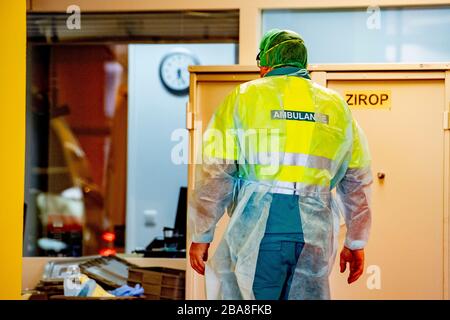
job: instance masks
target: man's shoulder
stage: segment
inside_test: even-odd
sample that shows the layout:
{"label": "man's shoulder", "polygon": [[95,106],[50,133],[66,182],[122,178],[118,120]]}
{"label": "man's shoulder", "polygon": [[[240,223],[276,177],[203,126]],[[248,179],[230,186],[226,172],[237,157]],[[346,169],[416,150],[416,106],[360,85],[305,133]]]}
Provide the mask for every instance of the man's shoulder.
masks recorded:
{"label": "man's shoulder", "polygon": [[267,86],[272,86],[275,82],[279,85],[283,83],[287,83],[289,79],[290,80],[295,79],[299,81],[306,81],[311,87],[314,93],[325,99],[342,99],[338,92],[318,84],[310,80],[298,77],[281,77],[274,76],[270,77],[265,77],[256,79],[249,81],[243,83],[238,86],[240,94],[250,89],[258,88],[262,88],[267,89]]}
{"label": "man's shoulder", "polygon": [[268,77],[262,77],[264,78],[259,78],[249,81],[242,83],[239,85],[238,86],[238,92],[242,94],[252,89],[262,88],[273,81],[273,79],[271,79]]}
{"label": "man's shoulder", "polygon": [[311,94],[314,98],[315,102],[320,104],[335,105],[335,107],[347,109],[346,105],[344,100],[338,92],[309,80],[303,78],[295,77],[278,77],[274,76],[272,77],[265,77],[245,82],[237,86],[235,93],[241,95],[251,94],[255,91],[262,90],[272,90],[276,93],[279,93],[279,90],[282,89],[283,85],[288,83],[289,80],[296,79],[294,81],[307,82],[310,89]]}
{"label": "man's shoulder", "polygon": [[318,84],[311,81],[313,93],[315,96],[316,100],[323,101],[335,102],[339,104],[343,103],[343,99],[339,93],[334,90]]}

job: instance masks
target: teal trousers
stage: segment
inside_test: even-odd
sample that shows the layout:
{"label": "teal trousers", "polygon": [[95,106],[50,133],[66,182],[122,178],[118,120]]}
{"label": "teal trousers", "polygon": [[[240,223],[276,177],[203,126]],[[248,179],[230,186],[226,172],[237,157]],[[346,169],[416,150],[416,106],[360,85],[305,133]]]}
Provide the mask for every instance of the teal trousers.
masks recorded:
{"label": "teal trousers", "polygon": [[253,286],[254,295],[257,300],[287,300],[289,295],[290,287],[295,271],[296,266],[304,245],[304,241],[298,205],[298,196],[292,195],[274,194],[272,200],[271,206],[264,236],[260,244]]}
{"label": "teal trousers", "polygon": [[287,241],[284,236],[280,238],[277,236],[271,236],[265,235],[261,243],[258,257],[257,264],[253,286],[254,295],[257,300],[287,300],[292,280],[299,257],[305,242],[295,240]]}

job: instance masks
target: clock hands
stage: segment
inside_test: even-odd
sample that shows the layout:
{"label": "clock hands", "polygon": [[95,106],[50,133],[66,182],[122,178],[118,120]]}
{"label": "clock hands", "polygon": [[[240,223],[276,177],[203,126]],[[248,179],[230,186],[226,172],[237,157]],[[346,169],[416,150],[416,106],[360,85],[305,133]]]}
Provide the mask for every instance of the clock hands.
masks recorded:
{"label": "clock hands", "polygon": [[181,72],[182,74],[182,70],[181,69],[177,69],[177,77],[180,81],[181,79],[182,84],[186,83],[185,82],[183,78]]}

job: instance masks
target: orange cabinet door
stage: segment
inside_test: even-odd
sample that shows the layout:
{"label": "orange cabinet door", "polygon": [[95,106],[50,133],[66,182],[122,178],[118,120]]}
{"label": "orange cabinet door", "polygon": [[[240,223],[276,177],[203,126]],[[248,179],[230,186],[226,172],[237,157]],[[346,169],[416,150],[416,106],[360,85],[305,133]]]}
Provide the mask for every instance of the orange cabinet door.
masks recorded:
{"label": "orange cabinet door", "polygon": [[444,289],[444,134],[442,122],[444,108],[444,80],[435,79],[395,80],[332,80],[328,81],[328,87],[337,91],[350,100],[352,92],[390,92],[390,109],[378,108],[369,109],[359,108],[352,110],[353,115],[365,132],[368,139],[372,157],[372,167],[374,179],[372,196],[373,218],[371,234],[366,251],[366,272],[360,280],[350,286],[346,282],[346,278],[339,273],[337,260],[331,276],[332,297],[338,299],[443,299]]}

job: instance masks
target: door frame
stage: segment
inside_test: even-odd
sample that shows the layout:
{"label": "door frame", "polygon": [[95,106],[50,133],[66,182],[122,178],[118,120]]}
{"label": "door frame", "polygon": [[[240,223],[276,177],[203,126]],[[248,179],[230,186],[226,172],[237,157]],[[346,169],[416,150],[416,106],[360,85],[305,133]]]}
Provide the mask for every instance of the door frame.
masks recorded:
{"label": "door frame", "polygon": [[[286,9],[299,10],[307,10],[320,9],[324,10],[341,9],[370,8],[376,7],[383,8],[395,7],[404,8],[418,6],[423,8],[450,5],[450,0],[379,0],[375,2],[371,0],[304,0],[300,1],[292,0],[253,0],[249,1],[235,0],[220,1],[200,0],[182,0],[160,1],[149,0],[127,1],[116,0],[112,1],[96,0],[78,0],[77,3],[83,12],[132,12],[155,11],[194,10],[239,10],[239,64],[243,65],[254,64],[261,36],[262,11],[267,10],[282,10]],[[66,13],[67,8],[73,4],[73,0],[60,0],[56,1],[40,0],[29,0],[29,12],[51,12]]]}

